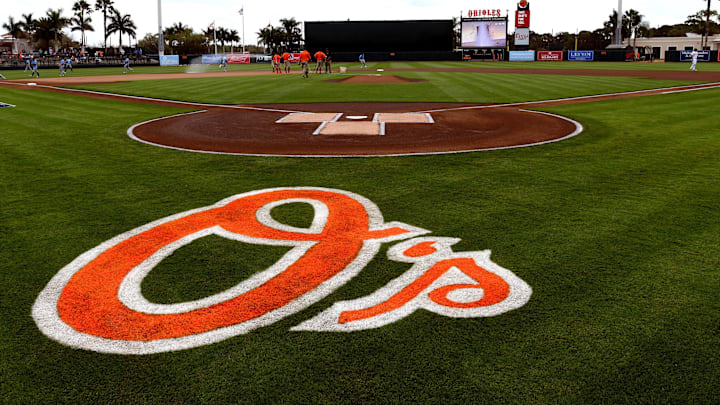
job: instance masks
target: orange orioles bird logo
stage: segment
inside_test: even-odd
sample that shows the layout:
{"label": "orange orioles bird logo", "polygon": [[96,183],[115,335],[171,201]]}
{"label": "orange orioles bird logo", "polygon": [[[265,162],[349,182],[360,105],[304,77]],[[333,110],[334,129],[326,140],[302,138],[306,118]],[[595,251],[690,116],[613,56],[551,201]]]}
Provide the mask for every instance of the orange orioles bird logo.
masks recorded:
{"label": "orange orioles bird logo", "polygon": [[[49,337],[68,346],[105,353],[140,355],[180,350],[212,344],[269,325],[298,312],[321,300],[356,276],[378,253],[382,243],[401,241],[387,251],[389,260],[413,264],[407,272],[367,297],[336,303],[316,316],[290,329],[294,331],[356,331],[386,326],[421,308],[448,317],[465,318],[494,316],[521,307],[529,300],[532,290],[526,283],[511,272],[490,261],[490,251],[453,252],[451,247],[461,239],[423,236],[429,231],[398,222],[385,222],[378,206],[362,196],[341,190],[303,187],[260,190],[230,197],[214,205],[177,214],[145,225],[109,240],[80,256],[58,273],[40,294],[33,307],[32,315],[40,330]],[[150,303],[141,293],[141,283],[154,267],[179,248],[210,234],[251,244],[293,247],[278,262],[225,291],[196,301],[173,304]],[[276,221],[270,213],[273,208],[290,203],[307,203],[315,210],[312,224],[307,228],[294,227]]]}

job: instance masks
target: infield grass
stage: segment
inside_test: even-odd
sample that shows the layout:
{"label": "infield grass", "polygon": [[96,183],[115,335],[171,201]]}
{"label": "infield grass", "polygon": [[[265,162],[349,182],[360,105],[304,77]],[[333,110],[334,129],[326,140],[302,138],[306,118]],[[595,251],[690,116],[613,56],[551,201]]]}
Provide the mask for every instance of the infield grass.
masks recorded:
{"label": "infield grass", "polygon": [[[0,87],[0,100],[18,107],[0,109],[0,188],[0,320],[0,389],[4,401],[28,403],[132,402],[335,403],[381,402],[530,403],[714,403],[720,394],[720,182],[720,139],[715,118],[720,100],[720,89],[564,106],[547,109],[582,122],[586,132],[566,141],[532,148],[438,156],[355,159],[259,158],[200,154],[162,149],[131,141],[124,132],[134,123],[183,111],[173,108],[102,100]],[[123,232],[176,213],[209,205],[237,193],[282,186],[334,187],[363,195],[377,204],[387,221],[401,221],[433,231],[433,235],[463,238],[454,250],[493,250],[492,260],[524,279],[534,290],[527,306],[493,318],[453,319],[421,311],[384,328],[354,333],[301,333],[288,330],[337,302],[370,294],[407,270],[409,265],[386,260],[387,247],[352,281],[312,307],[267,327],[202,348],[147,356],[116,356],[71,349],[41,335],[29,313],[38,294],[59,270],[82,253]],[[277,259],[283,250],[241,244],[212,237],[181,249],[148,276],[142,286],[144,295],[168,303],[218,292]],[[274,214],[279,220],[298,225],[308,220],[308,210],[287,208]],[[293,88],[288,94],[330,99],[304,88]],[[271,91],[283,92],[284,86],[259,81]],[[335,102],[352,92],[335,93]],[[187,88],[176,95],[193,96]],[[162,88],[148,87],[157,95]]]}
{"label": "infield grass", "polygon": [[310,79],[303,79],[297,75],[286,75],[251,77],[228,77],[156,80],[70,86],[74,88],[119,94],[215,104],[259,104],[282,103],[334,102],[341,98],[345,102],[409,102],[422,100],[426,102],[450,102],[487,104],[543,100],[679,86],[698,82],[648,80],[640,78],[622,77],[539,75],[504,74],[496,73],[413,72],[402,72],[395,75],[425,80],[424,82],[377,84],[341,83],[327,81],[345,77],[341,75],[311,75]]}

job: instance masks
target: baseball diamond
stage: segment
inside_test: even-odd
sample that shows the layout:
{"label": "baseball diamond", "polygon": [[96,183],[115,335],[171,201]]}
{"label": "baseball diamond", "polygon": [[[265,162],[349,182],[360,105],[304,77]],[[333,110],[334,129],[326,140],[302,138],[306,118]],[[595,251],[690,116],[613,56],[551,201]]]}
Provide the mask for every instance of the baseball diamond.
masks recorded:
{"label": "baseball diamond", "polygon": [[714,403],[720,378],[720,310],[720,209],[720,140],[716,118],[720,97],[720,63],[700,65],[698,73],[672,63],[375,61],[372,48],[363,64],[326,48],[309,49],[335,58],[329,75],[318,69],[301,78],[301,66],[288,62],[291,75],[278,66],[230,63],[220,69],[213,54],[211,68],[133,65],[126,75],[118,68],[78,68],[62,77],[29,78],[26,72],[11,69],[0,83],[0,108],[0,120],[1,177],[0,210],[2,278],[0,385],[7,402],[418,403]]}

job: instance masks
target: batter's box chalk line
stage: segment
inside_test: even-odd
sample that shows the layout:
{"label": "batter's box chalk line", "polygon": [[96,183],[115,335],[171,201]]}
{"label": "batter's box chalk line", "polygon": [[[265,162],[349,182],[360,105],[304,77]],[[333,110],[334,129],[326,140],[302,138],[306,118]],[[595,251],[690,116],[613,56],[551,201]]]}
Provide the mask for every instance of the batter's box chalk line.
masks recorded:
{"label": "batter's box chalk line", "polygon": [[[341,113],[320,113],[294,112],[293,111],[275,122],[279,124],[300,123],[320,123],[319,127],[313,132],[313,135],[377,135],[381,136],[386,134],[386,124],[434,124],[435,121],[430,113],[374,113],[372,121],[348,121],[339,122],[339,119],[345,114]],[[354,119],[360,118],[353,116],[347,118]]]}

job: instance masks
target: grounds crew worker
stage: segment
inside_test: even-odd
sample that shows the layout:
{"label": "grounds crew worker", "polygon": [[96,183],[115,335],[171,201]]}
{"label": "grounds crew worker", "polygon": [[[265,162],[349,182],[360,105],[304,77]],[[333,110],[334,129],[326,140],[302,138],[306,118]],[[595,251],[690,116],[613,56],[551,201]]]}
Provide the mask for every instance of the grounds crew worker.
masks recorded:
{"label": "grounds crew worker", "polygon": [[325,58],[326,59],[327,55],[321,51],[319,51],[314,54],[314,56],[317,62],[315,70],[315,73],[321,73],[323,72],[324,62]]}
{"label": "grounds crew worker", "polygon": [[312,59],[312,57],[308,51],[307,50],[303,50],[300,54],[300,62],[302,67],[303,77],[304,78],[309,78],[309,63]]}
{"label": "grounds crew worker", "polygon": [[282,58],[284,62],[284,67],[285,73],[290,73],[290,55],[288,52],[284,52],[282,56]]}

